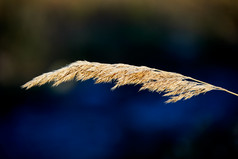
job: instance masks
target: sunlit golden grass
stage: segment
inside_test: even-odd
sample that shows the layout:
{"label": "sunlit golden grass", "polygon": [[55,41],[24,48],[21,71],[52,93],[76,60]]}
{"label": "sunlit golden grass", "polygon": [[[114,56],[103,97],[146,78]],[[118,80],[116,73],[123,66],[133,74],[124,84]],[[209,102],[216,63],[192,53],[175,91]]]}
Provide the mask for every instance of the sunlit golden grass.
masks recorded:
{"label": "sunlit golden grass", "polygon": [[205,82],[177,73],[160,70],[143,66],[136,66],[124,64],[106,64],[94,62],[81,61],[77,61],[67,66],[57,70],[43,74],[26,83],[21,87],[28,89],[34,86],[40,86],[49,82],[53,82],[53,86],[57,86],[62,83],[68,81],[76,79],[78,82],[79,80],[84,81],[90,79],[94,79],[96,83],[102,83],[115,82],[115,86],[111,89],[114,89],[124,85],[139,85],[141,86],[140,90],[148,90],[159,93],[163,92],[166,93],[162,96],[168,96],[170,99],[165,103],[176,102],[182,99],[186,100],[194,96],[213,90],[220,90],[225,91],[231,94],[238,96],[238,94],[232,92],[220,87],[215,86]]}

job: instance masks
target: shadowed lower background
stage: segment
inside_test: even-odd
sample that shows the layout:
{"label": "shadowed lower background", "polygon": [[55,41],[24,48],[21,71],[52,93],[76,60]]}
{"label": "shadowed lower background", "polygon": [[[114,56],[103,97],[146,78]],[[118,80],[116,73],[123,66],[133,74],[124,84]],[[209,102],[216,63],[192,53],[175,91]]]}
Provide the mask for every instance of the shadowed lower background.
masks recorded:
{"label": "shadowed lower background", "polygon": [[78,60],[86,60],[94,62],[113,63],[125,63],[139,66],[143,65],[168,71],[180,73],[233,91],[238,92],[237,80],[238,76],[237,58],[238,44],[238,2],[234,0],[213,0],[209,1],[201,0],[169,0],[165,1],[143,0],[57,0],[2,0],[0,4],[0,91],[1,95],[0,118],[0,159],[36,158],[83,159],[160,158],[164,159],[177,158],[238,158],[238,97],[219,91],[212,91],[185,101],[181,101],[174,104],[164,104],[167,98],[161,94],[144,91],[138,92],[138,86],[124,86],[111,92],[112,83],[94,85],[93,79],[81,83],[72,81],[53,88],[47,85],[26,90],[22,90],[20,86],[34,77],[41,74],[61,67]]}

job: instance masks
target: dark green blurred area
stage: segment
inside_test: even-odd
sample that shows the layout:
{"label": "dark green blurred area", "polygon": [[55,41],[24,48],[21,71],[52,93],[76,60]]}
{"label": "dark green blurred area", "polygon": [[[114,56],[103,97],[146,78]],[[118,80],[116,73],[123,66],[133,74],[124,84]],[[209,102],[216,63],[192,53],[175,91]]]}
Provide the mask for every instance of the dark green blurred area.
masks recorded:
{"label": "dark green blurred area", "polygon": [[4,0],[0,2],[0,84],[3,86],[20,85],[37,75],[50,70],[55,69],[77,60],[83,60],[113,63],[123,62],[138,65],[146,65],[172,71],[181,71],[177,68],[184,68],[189,66],[192,69],[209,65],[216,66],[224,66],[228,68],[232,68],[237,67],[236,61],[238,29],[238,2],[235,0],[214,0],[210,1],[202,0],[182,0],[178,1],[172,0],[165,1],[145,0],[117,0],[113,1],[107,0]]}

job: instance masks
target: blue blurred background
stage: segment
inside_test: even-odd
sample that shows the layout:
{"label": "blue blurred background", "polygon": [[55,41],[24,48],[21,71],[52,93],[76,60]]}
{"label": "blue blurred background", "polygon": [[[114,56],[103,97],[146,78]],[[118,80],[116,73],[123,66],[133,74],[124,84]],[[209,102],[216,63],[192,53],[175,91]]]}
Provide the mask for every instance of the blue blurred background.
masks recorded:
{"label": "blue blurred background", "polygon": [[138,92],[139,86],[124,86],[114,91],[109,90],[114,84],[100,84],[94,85],[93,79],[82,83],[69,82],[53,88],[48,85],[27,90],[22,90],[20,86],[34,77],[42,73],[56,69],[78,60],[84,60],[108,63],[124,63],[136,65],[143,65],[168,71],[176,72],[199,79],[238,93],[237,81],[238,77],[237,57],[238,47],[238,0],[177,0],[158,1],[152,0],[19,0],[0,0],[0,91],[1,95],[0,118],[0,159],[26,159],[30,158],[39,159],[47,158],[68,159],[124,159],[131,158],[144,159],[160,158],[164,159],[205,158],[238,158],[238,97],[219,91],[212,91],[185,101],[178,102],[174,104],[163,104],[167,99],[160,94],[144,91]]}

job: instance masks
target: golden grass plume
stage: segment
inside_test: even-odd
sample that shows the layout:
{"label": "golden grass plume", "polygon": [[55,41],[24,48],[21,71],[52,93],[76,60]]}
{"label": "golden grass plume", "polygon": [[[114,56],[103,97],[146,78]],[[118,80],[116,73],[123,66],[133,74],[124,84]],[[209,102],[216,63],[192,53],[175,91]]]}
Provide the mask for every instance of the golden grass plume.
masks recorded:
{"label": "golden grass plume", "polygon": [[143,66],[136,66],[124,64],[106,64],[95,62],[81,61],[77,61],[67,66],[62,68],[51,72],[45,73],[33,79],[22,86],[22,88],[28,89],[34,86],[40,86],[49,82],[53,82],[53,86],[57,86],[64,82],[69,81],[74,79],[83,81],[93,78],[95,81],[95,83],[102,83],[115,82],[115,85],[112,89],[125,85],[133,84],[134,85],[141,85],[140,90],[146,90],[154,91],[159,93],[163,92],[166,93],[162,96],[168,96],[170,99],[165,103],[176,102],[182,99],[186,100],[194,96],[213,90],[220,90],[225,91],[231,94],[238,96],[238,94],[232,92],[220,87],[215,86],[205,82],[177,73],[160,70]]}

